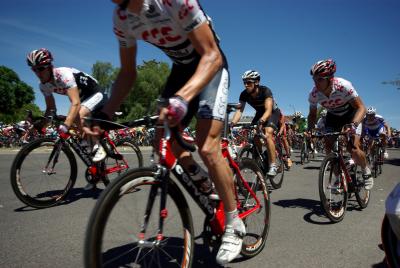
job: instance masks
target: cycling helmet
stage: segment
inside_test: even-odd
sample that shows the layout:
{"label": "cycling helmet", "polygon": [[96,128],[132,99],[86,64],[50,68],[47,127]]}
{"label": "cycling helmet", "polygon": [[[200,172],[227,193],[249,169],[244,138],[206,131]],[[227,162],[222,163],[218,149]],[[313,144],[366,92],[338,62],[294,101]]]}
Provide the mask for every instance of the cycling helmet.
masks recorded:
{"label": "cycling helmet", "polygon": [[301,118],[302,117],[302,113],[300,111],[296,111],[294,114],[294,117],[297,118]]}
{"label": "cycling helmet", "polygon": [[32,67],[39,66],[48,65],[52,63],[53,59],[52,55],[51,55],[50,51],[45,48],[40,48],[42,49],[34,50],[27,55],[27,64]]}
{"label": "cycling helmet", "polygon": [[249,70],[247,71],[242,75],[242,79],[245,80],[255,80],[259,81],[260,79],[260,75],[257,71],[253,70]]}
{"label": "cycling helmet", "polygon": [[366,114],[369,115],[375,115],[376,113],[376,109],[375,108],[371,106],[371,107],[368,108]]}
{"label": "cycling helmet", "polygon": [[327,110],[323,109],[322,111],[321,109],[320,116],[323,117],[327,115]]}
{"label": "cycling helmet", "polygon": [[313,76],[324,77],[332,77],[336,71],[336,62],[331,59],[326,59],[328,60],[323,60],[319,61],[313,65],[310,71],[310,74]]}

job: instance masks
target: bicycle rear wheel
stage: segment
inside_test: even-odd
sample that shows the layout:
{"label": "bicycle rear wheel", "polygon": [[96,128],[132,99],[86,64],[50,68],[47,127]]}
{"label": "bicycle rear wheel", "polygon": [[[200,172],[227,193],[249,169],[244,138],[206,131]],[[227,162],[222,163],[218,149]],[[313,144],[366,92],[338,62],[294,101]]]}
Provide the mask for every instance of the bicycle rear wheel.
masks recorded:
{"label": "bicycle rear wheel", "polygon": [[130,169],[139,168],[143,166],[143,157],[140,148],[133,142],[129,140],[119,140],[116,144],[116,148],[119,154],[123,155],[123,159],[127,162],[128,167],[126,167],[125,162],[121,160],[114,159],[108,156],[105,161],[106,165],[106,168],[116,167],[116,166],[121,168],[121,170],[108,174],[108,179],[113,180],[117,177],[126,172]]}
{"label": "bicycle rear wheel", "polygon": [[64,200],[75,183],[77,175],[77,163],[74,155],[67,145],[59,143],[50,138],[40,138],[28,144],[21,149],[14,159],[11,169],[10,179],[13,191],[20,200],[27,205],[36,208],[45,208],[53,206]]}
{"label": "bicycle rear wheel", "polygon": [[[260,203],[260,207],[244,218],[242,218],[246,226],[246,234],[243,240],[243,244],[241,254],[245,257],[252,257],[258,254],[262,250],[265,245],[270,225],[270,200],[268,190],[261,171],[254,160],[247,158],[242,158],[239,163],[240,173],[245,181],[247,182],[256,196]],[[239,214],[243,213],[252,209],[257,205],[256,200],[252,197],[239,178],[237,178],[238,174],[235,174],[235,178],[239,202]]]}
{"label": "bicycle rear wheel", "polygon": [[322,206],[328,218],[333,222],[337,222],[341,221],[344,217],[346,210],[348,198],[347,192],[345,191],[347,182],[343,176],[338,157],[334,154],[328,154],[322,162],[319,174],[319,193]]}
{"label": "bicycle rear wheel", "polygon": [[[162,178],[169,180],[166,207],[164,222],[162,238],[157,236],[160,218],[161,181],[157,177],[156,171],[151,168],[141,168],[128,171],[110,184],[101,195],[92,213],[87,227],[84,254],[85,267],[178,267],[190,267],[193,258],[194,242],[194,233],[191,215],[186,200],[177,185],[170,178]],[[151,213],[147,214],[149,221],[144,234],[143,227],[146,207],[150,205],[148,201],[151,190],[154,190],[155,200]]]}

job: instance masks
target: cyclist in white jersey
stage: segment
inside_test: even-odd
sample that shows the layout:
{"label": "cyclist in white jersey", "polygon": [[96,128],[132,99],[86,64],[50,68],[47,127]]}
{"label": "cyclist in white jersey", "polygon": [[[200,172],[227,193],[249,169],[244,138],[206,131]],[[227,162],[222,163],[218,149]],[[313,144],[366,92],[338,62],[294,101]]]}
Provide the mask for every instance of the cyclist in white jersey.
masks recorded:
{"label": "cyclist in white jersey", "polygon": [[388,159],[389,156],[386,150],[387,146],[387,137],[391,137],[391,131],[389,126],[382,116],[376,114],[376,109],[373,107],[369,107],[367,110],[366,116],[363,121],[363,128],[362,135],[365,136],[365,135],[372,138],[379,137],[380,137],[381,140],[384,147],[384,159]]}
{"label": "cyclist in white jersey", "polygon": [[[96,79],[85,73],[76,69],[67,67],[60,67],[56,68],[52,65],[53,57],[49,50],[42,48],[37,50],[34,50],[27,55],[27,62],[40,81],[39,87],[45,98],[46,107],[45,116],[51,115],[56,112],[56,105],[53,93],[55,93],[68,96],[71,104],[68,114],[63,124],[58,129],[66,134],[75,121],[79,127],[83,127],[83,117],[87,116],[96,109],[100,108],[104,104],[105,98],[98,85]],[[103,160],[107,155],[101,145],[95,146],[96,153],[92,160],[96,162]]]}
{"label": "cyclist in white jersey", "polygon": [[[349,125],[352,127],[347,127],[343,130],[352,133],[354,148],[348,148],[356,164],[360,166],[362,171],[366,189],[371,189],[373,185],[373,180],[369,166],[367,164],[365,154],[360,147],[360,138],[362,126],[361,123],[366,113],[366,109],[361,99],[358,95],[355,89],[350,82],[342,78],[334,77],[336,70],[336,63],[331,59],[319,61],[312,66],[310,73],[315,84],[309,95],[310,108],[308,117],[309,127],[315,125],[317,114],[318,103],[327,110],[326,123],[325,128],[327,132],[338,131],[342,131],[344,127]],[[327,153],[331,151],[333,143],[333,139],[325,139],[325,145]]]}
{"label": "cyclist in white jersey", "polygon": [[[211,27],[210,22],[200,6],[197,0],[112,0],[118,5],[114,11],[114,32],[119,42],[119,50],[121,67],[113,87],[112,94],[108,103],[96,117],[111,118],[131,89],[136,79],[137,73],[136,68],[137,40],[141,39],[161,49],[173,62],[171,73],[161,96],[169,100],[169,106],[161,108],[160,115],[160,121],[167,120],[170,126],[181,124],[186,127],[193,116],[197,117],[196,137],[199,153],[207,168],[226,210],[226,222],[225,233],[222,238],[222,243],[217,255],[217,263],[224,264],[230,262],[241,252],[242,238],[245,233],[245,225],[238,216],[233,191],[232,172],[221,154],[220,139],[226,111],[229,82],[229,77],[226,60],[218,44],[218,40]],[[180,159],[181,163],[188,172],[200,169],[188,152],[184,152],[179,146],[174,146],[174,152]]]}

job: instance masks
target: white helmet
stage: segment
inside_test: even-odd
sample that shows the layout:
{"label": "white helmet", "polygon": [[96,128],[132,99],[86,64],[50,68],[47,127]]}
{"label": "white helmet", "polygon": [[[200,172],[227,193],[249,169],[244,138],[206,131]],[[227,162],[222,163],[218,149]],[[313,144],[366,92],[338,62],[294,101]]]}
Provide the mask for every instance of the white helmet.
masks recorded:
{"label": "white helmet", "polygon": [[376,109],[375,108],[371,106],[371,107],[368,108],[366,114],[369,115],[375,115],[376,113]]}
{"label": "white helmet", "polygon": [[322,111],[321,109],[320,116],[323,117],[327,115],[327,110],[323,109]]}
{"label": "white helmet", "polygon": [[242,79],[245,80],[255,80],[259,81],[260,79],[260,75],[257,71],[253,70],[249,70],[247,71],[242,75]]}
{"label": "white helmet", "polygon": [[294,114],[294,117],[297,118],[301,118],[302,117],[302,113],[300,111],[296,111]]}

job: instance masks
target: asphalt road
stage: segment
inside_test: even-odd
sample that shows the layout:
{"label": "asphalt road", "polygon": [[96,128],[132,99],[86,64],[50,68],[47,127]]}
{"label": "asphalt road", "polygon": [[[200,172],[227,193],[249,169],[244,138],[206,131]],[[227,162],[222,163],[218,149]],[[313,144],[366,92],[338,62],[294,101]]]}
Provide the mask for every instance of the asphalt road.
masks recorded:
{"label": "asphalt road", "polygon": [[[322,156],[304,166],[295,164],[291,170],[285,174],[283,187],[271,193],[272,206],[271,217],[271,224],[266,246],[260,254],[249,260],[240,259],[230,264],[228,267],[384,267],[384,254],[380,247],[380,226],[384,211],[384,202],[389,192],[400,180],[400,150],[389,150],[390,158],[384,166],[384,172],[375,182],[369,206],[362,211],[358,209],[355,200],[351,200],[349,208],[343,221],[332,225],[324,215],[320,205],[317,182],[318,170]],[[52,208],[38,210],[27,207],[16,198],[11,188],[9,180],[10,167],[16,152],[11,150],[1,150],[0,158],[0,267],[83,267],[83,242],[88,218],[100,192],[89,192],[82,189],[85,184],[83,177],[84,167],[78,159],[79,166],[78,179],[74,189],[67,202]],[[201,232],[203,218],[199,209],[191,202],[193,216],[197,235]],[[213,266],[205,261],[206,257],[199,254],[195,261],[195,267]],[[149,150],[144,150],[144,158],[148,164]],[[294,160],[298,160],[298,154],[294,153]]]}

